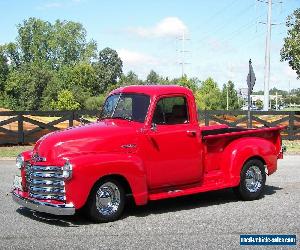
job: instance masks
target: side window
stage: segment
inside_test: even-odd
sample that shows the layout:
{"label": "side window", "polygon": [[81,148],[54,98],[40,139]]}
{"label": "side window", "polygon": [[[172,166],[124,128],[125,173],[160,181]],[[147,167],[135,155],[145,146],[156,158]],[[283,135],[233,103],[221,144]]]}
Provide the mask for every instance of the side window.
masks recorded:
{"label": "side window", "polygon": [[179,97],[168,97],[160,99],[156,106],[153,117],[153,123],[158,124],[164,124],[168,125],[177,124],[183,124],[188,123],[188,118],[187,105],[186,98],[181,96],[177,96]]}

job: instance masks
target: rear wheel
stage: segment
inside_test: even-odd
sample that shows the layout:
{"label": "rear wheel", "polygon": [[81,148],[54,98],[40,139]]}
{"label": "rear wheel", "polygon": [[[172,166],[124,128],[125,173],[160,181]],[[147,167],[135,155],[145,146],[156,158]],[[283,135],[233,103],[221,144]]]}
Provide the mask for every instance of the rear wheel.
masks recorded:
{"label": "rear wheel", "polygon": [[108,222],[116,220],[121,216],[124,209],[125,201],[125,192],[123,187],[117,180],[113,179],[104,179],[97,183],[94,187],[90,195],[85,208],[86,212],[88,216],[92,221],[99,222]]}
{"label": "rear wheel", "polygon": [[254,200],[260,198],[262,195],[265,187],[266,175],[264,165],[262,161],[255,159],[253,159],[246,162],[243,167],[240,174],[240,183],[238,187],[234,188],[235,193],[242,199],[245,200]]}

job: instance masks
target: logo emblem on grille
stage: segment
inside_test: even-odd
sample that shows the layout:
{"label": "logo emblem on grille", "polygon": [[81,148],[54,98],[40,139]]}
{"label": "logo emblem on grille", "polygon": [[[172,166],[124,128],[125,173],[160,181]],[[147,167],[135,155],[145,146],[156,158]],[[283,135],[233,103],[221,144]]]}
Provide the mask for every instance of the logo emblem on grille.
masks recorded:
{"label": "logo emblem on grille", "polygon": [[32,156],[32,160],[36,162],[45,162],[46,160],[46,158],[44,157],[39,156],[38,153],[36,153]]}

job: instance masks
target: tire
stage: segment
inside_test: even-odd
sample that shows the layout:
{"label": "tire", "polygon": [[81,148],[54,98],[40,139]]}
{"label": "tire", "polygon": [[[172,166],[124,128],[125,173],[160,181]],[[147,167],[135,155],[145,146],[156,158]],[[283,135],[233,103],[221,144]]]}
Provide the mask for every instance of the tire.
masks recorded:
{"label": "tire", "polygon": [[95,222],[100,223],[110,222],[119,219],[123,212],[125,203],[125,192],[123,186],[116,180],[111,178],[107,178],[100,181],[94,186],[91,192],[88,200],[85,207],[85,212],[89,219]]}
{"label": "tire", "polygon": [[239,186],[235,187],[234,191],[237,195],[237,196],[243,200],[249,200],[247,201],[258,199],[263,195],[263,193],[265,186],[266,176],[265,169],[264,165],[262,161],[255,159],[253,159],[246,162],[243,167],[240,174],[240,182]]}

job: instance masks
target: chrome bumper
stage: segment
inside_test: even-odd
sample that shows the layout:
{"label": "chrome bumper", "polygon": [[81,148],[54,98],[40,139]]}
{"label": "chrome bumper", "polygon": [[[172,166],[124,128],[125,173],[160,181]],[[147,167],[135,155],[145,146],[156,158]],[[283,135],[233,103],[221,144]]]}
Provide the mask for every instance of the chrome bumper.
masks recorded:
{"label": "chrome bumper", "polygon": [[34,200],[30,200],[23,197],[13,192],[12,193],[12,197],[15,202],[29,209],[41,212],[57,215],[71,215],[75,214],[75,208],[73,204],[54,204],[46,202],[42,202]]}

